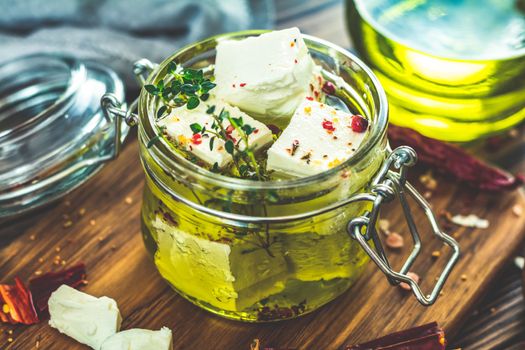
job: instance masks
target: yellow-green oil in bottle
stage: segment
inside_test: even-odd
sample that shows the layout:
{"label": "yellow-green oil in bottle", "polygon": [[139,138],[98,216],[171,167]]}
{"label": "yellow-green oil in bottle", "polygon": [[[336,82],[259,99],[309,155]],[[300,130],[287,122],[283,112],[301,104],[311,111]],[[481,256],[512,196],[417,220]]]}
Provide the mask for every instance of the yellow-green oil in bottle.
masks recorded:
{"label": "yellow-green oil in bottle", "polygon": [[525,1],[518,0],[347,0],[347,23],[355,47],[364,60],[372,67],[388,94],[390,109],[390,121],[395,124],[412,128],[430,137],[451,141],[466,142],[496,133],[512,127],[525,119]]}

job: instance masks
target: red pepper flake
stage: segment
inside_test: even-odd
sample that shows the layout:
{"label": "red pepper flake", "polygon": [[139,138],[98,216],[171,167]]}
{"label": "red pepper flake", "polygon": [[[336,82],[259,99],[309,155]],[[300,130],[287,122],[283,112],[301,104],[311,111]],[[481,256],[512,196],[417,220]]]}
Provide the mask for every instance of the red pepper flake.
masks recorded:
{"label": "red pepper flake", "polygon": [[316,89],[316,91],[314,91],[314,95],[316,99],[317,98],[319,97],[319,93]]}
{"label": "red pepper flake", "polygon": [[368,126],[368,120],[363,117],[360,115],[354,115],[352,116],[351,127],[354,132],[356,132],[361,133],[366,131]]}
{"label": "red pepper flake", "polygon": [[332,82],[328,81],[327,81],[323,84],[322,91],[326,93],[326,94],[333,95],[334,95],[336,91],[336,87],[335,86]]}
{"label": "red pepper flake", "polygon": [[51,294],[62,285],[65,284],[73,288],[78,288],[86,284],[87,285],[85,264],[80,263],[72,267],[58,272],[49,272],[34,278],[29,281],[29,289],[33,297],[33,303],[40,318],[42,319],[48,317],[48,301]]}
{"label": "red pepper flake", "polygon": [[322,85],[323,82],[321,76],[317,76],[318,81],[319,85]]}
{"label": "red pepper flake", "polygon": [[239,84],[241,88],[242,87],[246,86],[246,83],[241,83]]}
{"label": "red pepper flake", "polygon": [[0,303],[2,306],[2,310],[0,310],[0,320],[6,323],[15,324],[19,323],[29,325],[40,322],[39,321],[33,302],[32,296],[30,291],[17,276],[15,279],[15,285],[0,284]]}
{"label": "red pepper flake", "polygon": [[352,346],[346,346],[343,350],[385,349],[392,350],[445,350],[446,346],[446,340],[444,330],[435,322],[398,332],[361,344]]}
{"label": "red pepper flake", "polygon": [[517,175],[513,176],[500,169],[487,164],[469,154],[460,147],[426,137],[410,129],[389,125],[388,134],[392,146],[408,145],[414,149],[418,155],[419,161],[442,173],[450,175],[474,188],[493,192],[516,189],[525,182],[525,176],[521,175]]}
{"label": "red pepper flake", "polygon": [[297,64],[298,62],[298,60],[296,59],[294,59],[294,63]]}
{"label": "red pepper flake", "polygon": [[314,98],[310,96],[307,96],[306,99],[310,101],[314,101]]}
{"label": "red pepper flake", "polygon": [[257,134],[259,132],[259,128],[258,130],[257,128],[253,130],[253,134]]}
{"label": "red pepper flake", "polygon": [[332,121],[329,121],[325,119],[322,123],[322,127],[326,130],[327,130],[328,133],[333,133],[331,132],[335,131],[335,127],[333,125]]}
{"label": "red pepper flake", "polygon": [[235,88],[236,88],[236,84],[232,84],[232,87]]}
{"label": "red pepper flake", "polygon": [[192,136],[191,141],[193,144],[198,145],[202,143],[202,135],[198,133],[197,133]]}
{"label": "red pepper flake", "polygon": [[225,130],[227,134],[231,134],[234,130],[235,129],[233,125],[230,124]]}

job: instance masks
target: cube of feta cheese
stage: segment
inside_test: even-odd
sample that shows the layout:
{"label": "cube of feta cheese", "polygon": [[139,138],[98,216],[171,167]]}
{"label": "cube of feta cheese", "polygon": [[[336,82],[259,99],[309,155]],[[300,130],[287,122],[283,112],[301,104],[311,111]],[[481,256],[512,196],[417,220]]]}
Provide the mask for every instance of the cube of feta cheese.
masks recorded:
{"label": "cube of feta cheese", "polygon": [[241,40],[228,40],[220,41],[218,45],[215,66],[215,74],[217,86],[214,92],[217,96],[266,122],[284,126],[303,99],[307,96],[319,96],[322,80],[320,73],[320,67],[316,66],[311,56],[298,28],[292,28],[283,30],[268,32],[256,37],[251,37]]}
{"label": "cube of feta cheese", "polygon": [[104,296],[99,298],[90,295],[79,291],[66,285],[62,285],[54,292],[51,295],[48,303],[50,316],[50,326],[71,337],[81,343],[89,346],[94,349],[98,350],[105,339],[119,331],[121,323],[121,317],[115,300]]}
{"label": "cube of feta cheese", "polygon": [[101,350],[172,350],[172,332],[168,327],[163,327],[157,331],[141,329],[131,329],[116,333],[105,340],[101,346]]}
{"label": "cube of feta cheese", "polygon": [[233,245],[227,243],[211,241],[184,231],[163,221],[162,217],[158,216],[153,225],[157,233],[157,239],[158,249],[155,255],[155,262],[162,276],[173,283],[179,291],[211,305],[225,310],[240,311],[253,305],[259,301],[283,290],[287,272],[287,264],[281,252],[282,248],[278,241],[269,248],[274,256],[270,256],[267,251],[252,244],[237,243]]}
{"label": "cube of feta cheese", "polygon": [[306,98],[296,111],[289,124],[272,146],[268,151],[267,169],[282,175],[292,177],[310,176],[327,170],[336,166],[350,158],[355,152],[365,137],[367,131],[355,132],[352,128],[352,115],[335,109],[325,104]]}
{"label": "cube of feta cheese", "polygon": [[[216,162],[218,167],[222,168],[232,161],[232,156],[225,150],[225,141],[212,135],[214,120],[212,114],[207,113],[208,106],[215,106],[214,114],[219,115],[222,110],[229,112],[231,118],[238,118],[242,117],[244,124],[247,124],[256,129],[248,136],[248,143],[255,150],[262,148],[268,144],[273,140],[272,134],[266,125],[252,118],[248,115],[237,108],[217,99],[210,99],[206,104],[202,103],[195,109],[190,110],[183,106],[173,109],[169,116],[164,118],[158,122],[159,126],[164,128],[169,137],[182,149],[191,153],[212,167]],[[234,142],[239,142],[239,148],[244,150],[245,144],[240,139],[240,135],[226,118],[222,124],[226,132]],[[195,134],[191,127],[192,124],[197,124],[202,127],[205,127],[208,131],[201,134]]]}

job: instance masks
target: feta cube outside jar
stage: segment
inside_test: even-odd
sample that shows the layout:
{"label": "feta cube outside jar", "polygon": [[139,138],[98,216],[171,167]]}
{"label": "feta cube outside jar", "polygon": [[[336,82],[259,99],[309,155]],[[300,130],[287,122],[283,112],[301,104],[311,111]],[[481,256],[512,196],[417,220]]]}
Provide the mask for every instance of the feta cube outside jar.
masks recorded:
{"label": "feta cube outside jar", "polygon": [[[118,124],[121,116],[130,124],[138,124],[141,161],[146,175],[142,212],[142,231],[145,244],[163,278],[182,296],[201,307],[224,317],[247,321],[271,321],[292,318],[312,311],[329,302],[347,290],[361,274],[370,256],[393,284],[409,283],[419,301],[427,306],[433,303],[459,254],[457,242],[440,231],[427,203],[405,180],[406,168],[415,162],[415,154],[407,147],[390,152],[386,138],[387,108],[385,93],[370,70],[352,54],[325,41],[305,35],[305,40],[316,63],[322,66],[325,77],[337,81],[352,112],[366,115],[371,122],[367,136],[353,157],[328,171],[309,177],[278,181],[256,181],[229,177],[201,168],[173,150],[173,146],[162,138],[151,144],[158,132],[155,122],[159,99],[143,90],[138,99],[126,112],[112,95],[106,95],[101,102],[108,116]],[[453,248],[454,253],[429,296],[423,294],[418,285],[407,273],[420,249],[419,237],[404,199],[406,193],[411,194],[429,216],[435,235]],[[407,219],[416,243],[414,251],[399,273],[391,269],[375,228],[381,203],[392,199],[398,195],[407,212]],[[212,74],[216,45],[221,40],[239,39],[260,34],[261,30],[220,35],[184,48],[156,66],[143,59],[134,66],[143,83],[155,84],[166,76],[169,63],[173,61],[180,65],[204,70],[206,74]],[[140,75],[145,71],[150,71],[147,79]],[[136,107],[139,115],[132,113]]]}

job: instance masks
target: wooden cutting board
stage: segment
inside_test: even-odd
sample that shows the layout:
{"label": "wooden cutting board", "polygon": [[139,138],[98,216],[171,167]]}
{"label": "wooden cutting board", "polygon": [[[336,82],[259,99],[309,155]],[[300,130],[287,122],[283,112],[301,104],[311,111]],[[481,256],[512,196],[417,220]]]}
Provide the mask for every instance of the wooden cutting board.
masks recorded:
{"label": "wooden cutting board", "polygon": [[[147,254],[142,242],[139,217],[143,174],[138,158],[137,141],[133,136],[118,159],[106,167],[96,177],[61,201],[37,213],[0,227],[0,237],[10,234],[17,236],[0,250],[0,281],[12,282],[15,275],[27,280],[36,273],[59,269],[53,262],[58,254],[67,267],[81,261],[87,264],[89,284],[83,290],[97,296],[106,295],[116,299],[124,318],[123,329],[136,327],[154,329],[167,326],[174,330],[174,349],[248,349],[252,340],[258,338],[267,346],[307,349],[336,349],[344,345],[364,341],[398,330],[436,320],[451,334],[461,332],[460,324],[495,276],[518,248],[525,234],[525,215],[517,216],[512,209],[515,205],[525,209],[525,195],[519,191],[497,195],[489,195],[470,190],[463,185],[438,177],[438,187],[430,200],[436,212],[445,209],[454,214],[475,214],[490,221],[488,229],[469,229],[452,225],[450,231],[462,246],[462,256],[445,287],[442,296],[433,307],[420,306],[411,294],[389,285],[381,272],[371,262],[363,276],[348,292],[319,310],[295,320],[263,324],[248,324],[222,319],[198,308],[174,293],[161,278]],[[46,322],[32,326],[1,326],[0,349],[36,349],[37,341],[40,349],[67,350],[87,348],[49,328]],[[423,286],[428,288],[443,265],[449,252],[442,244],[424,235],[425,248],[414,269],[423,279]],[[388,215],[393,229],[406,236],[400,208],[390,208]],[[390,257],[399,263],[409,250],[408,244],[399,252],[389,252]],[[420,190],[425,191],[417,179],[424,169],[412,175],[412,181]],[[431,257],[432,251],[441,251],[441,256],[436,259]],[[423,215],[418,212],[417,223],[423,224]]]}

